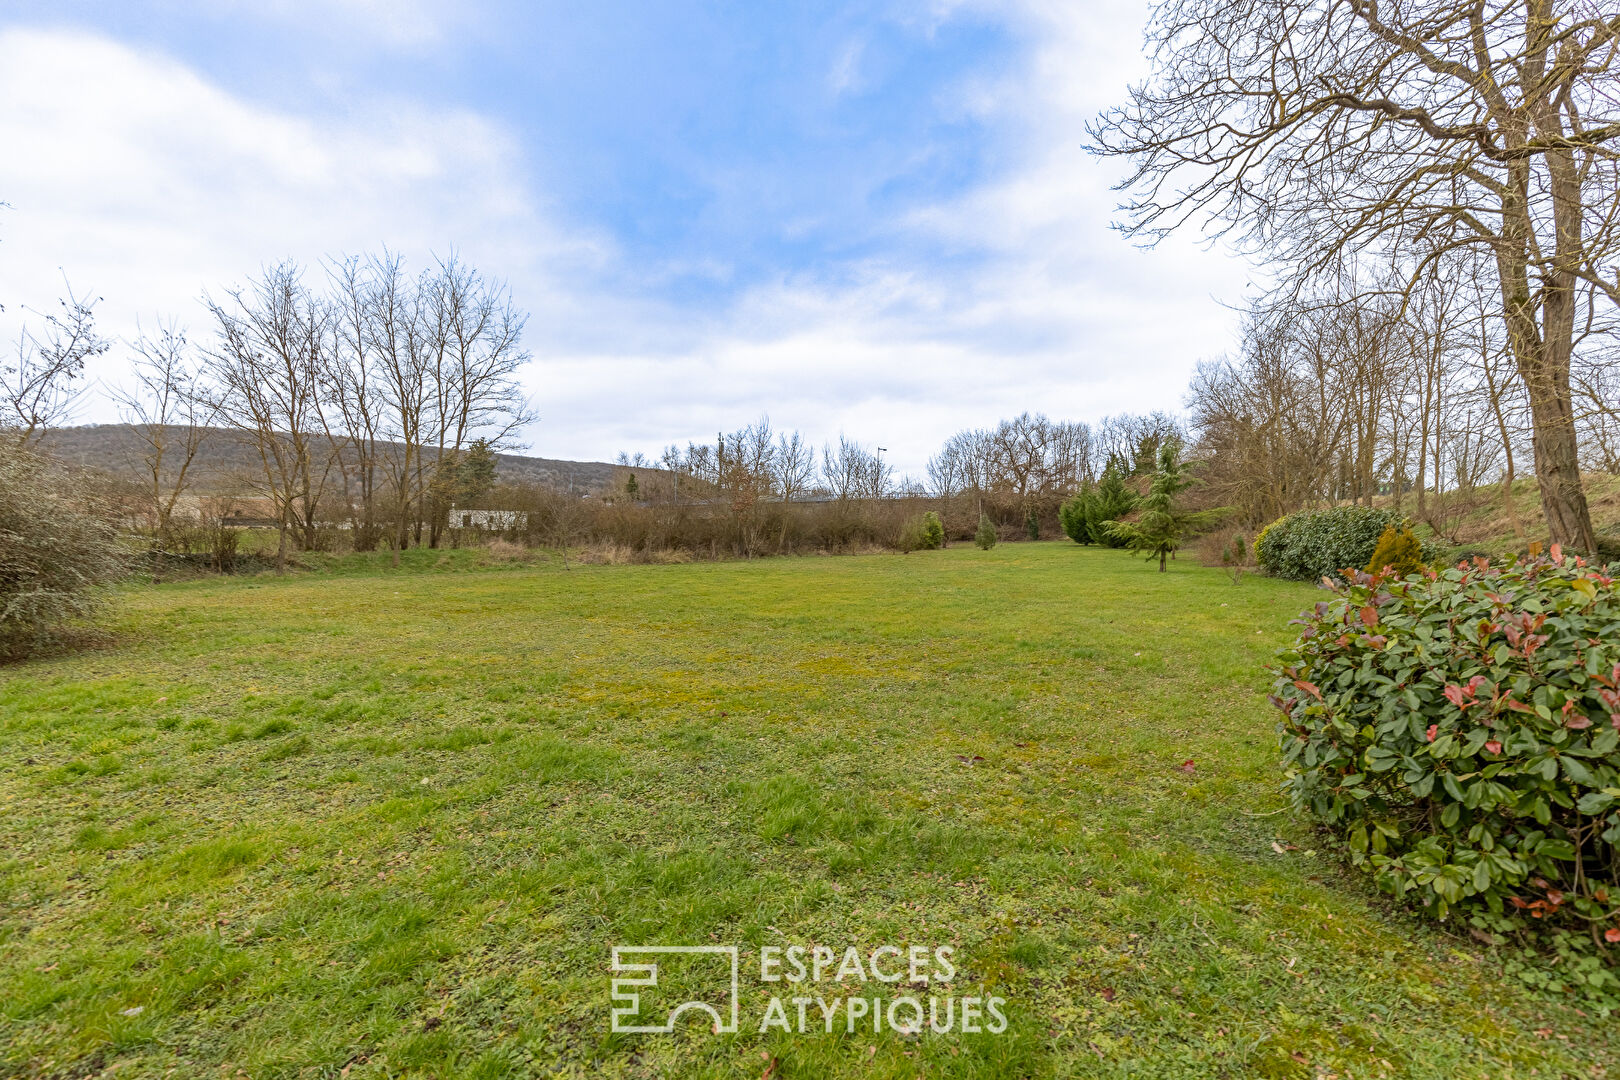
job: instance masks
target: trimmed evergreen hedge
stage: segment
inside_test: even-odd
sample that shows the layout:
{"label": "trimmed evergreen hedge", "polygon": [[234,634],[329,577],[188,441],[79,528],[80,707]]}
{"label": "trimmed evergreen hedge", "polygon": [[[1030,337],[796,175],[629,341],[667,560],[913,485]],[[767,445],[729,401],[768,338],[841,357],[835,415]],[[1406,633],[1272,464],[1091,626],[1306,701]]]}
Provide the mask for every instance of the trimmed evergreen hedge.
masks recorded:
{"label": "trimmed evergreen hedge", "polygon": [[[1296,580],[1317,581],[1324,577],[1342,579],[1346,570],[1362,568],[1368,564],[1385,529],[1392,526],[1399,530],[1405,522],[1402,515],[1390,509],[1355,506],[1340,506],[1322,510],[1304,511],[1289,515],[1267,526],[1255,540],[1255,553],[1260,569],[1274,576]],[[1423,556],[1425,562],[1435,562],[1443,554],[1440,546],[1424,541]]]}

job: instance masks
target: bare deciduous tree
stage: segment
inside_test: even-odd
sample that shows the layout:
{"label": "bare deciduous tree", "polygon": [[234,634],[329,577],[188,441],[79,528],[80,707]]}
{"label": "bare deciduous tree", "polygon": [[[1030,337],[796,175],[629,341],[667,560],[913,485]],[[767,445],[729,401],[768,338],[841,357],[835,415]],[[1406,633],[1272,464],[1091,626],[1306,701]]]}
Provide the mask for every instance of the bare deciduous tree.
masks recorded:
{"label": "bare deciduous tree", "polygon": [[323,428],[337,452],[337,461],[350,519],[351,536],[356,550],[370,551],[378,544],[382,528],[380,499],[383,462],[383,413],[385,405],[377,365],[373,263],[348,257],[330,264],[327,271],[333,288],[331,329],[332,341],[319,374],[326,407],[321,410]]}
{"label": "bare deciduous tree", "polygon": [[864,498],[880,498],[888,491],[890,470],[881,460],[881,456],[867,450],[856,442],[841,434],[836,449],[830,444],[823,447],[822,460],[823,481],[831,494],[841,502]]}
{"label": "bare deciduous tree", "polygon": [[217,345],[207,352],[206,369],[210,382],[208,402],[223,423],[249,440],[261,465],[252,481],[272,502],[278,525],[277,571],[284,573],[289,529],[297,525],[306,548],[313,546],[319,507],[334,461],[320,416],[323,357],[330,311],[304,286],[301,270],[289,261],[268,269],[246,288],[228,291],[226,301],[205,300],[219,330]]}
{"label": "bare deciduous tree", "polygon": [[154,335],[141,334],[131,345],[134,385],[112,390],[125,423],[129,424],[142,444],[142,455],[156,537],[161,546],[170,542],[175,507],[192,482],[192,469],[217,414],[201,384],[201,370],[184,331],[172,322],[160,322]]}
{"label": "bare deciduous tree", "polygon": [[495,448],[506,446],[513,432],[533,420],[515,375],[530,358],[520,342],[527,317],[514,307],[505,284],[489,280],[452,256],[424,275],[418,287],[423,299],[421,313],[432,360],[430,371],[434,444],[432,465],[425,464],[434,483],[430,509],[429,546],[437,546],[449,505],[443,494],[445,479],[455,468],[464,450],[476,435]]}
{"label": "bare deciduous tree", "polygon": [[369,325],[366,334],[374,358],[381,433],[396,445],[381,461],[391,497],[392,527],[388,538],[396,567],[402,550],[409,545],[412,523],[422,506],[423,456],[432,427],[431,404],[431,374],[434,351],[424,325],[420,298],[404,273],[402,259],[388,252],[369,261]]}
{"label": "bare deciduous tree", "polygon": [[815,449],[796,430],[779,436],[772,459],[775,486],[779,494],[783,508],[781,527],[778,542],[778,553],[784,549],[787,532],[787,520],[786,507],[810,485],[815,475]]}
{"label": "bare deciduous tree", "polygon": [[1094,456],[1092,475],[1100,475],[1111,461],[1123,474],[1143,476],[1154,472],[1160,446],[1169,439],[1184,440],[1179,420],[1167,412],[1156,411],[1146,414],[1123,414],[1105,417],[1099,424],[1092,442]]}

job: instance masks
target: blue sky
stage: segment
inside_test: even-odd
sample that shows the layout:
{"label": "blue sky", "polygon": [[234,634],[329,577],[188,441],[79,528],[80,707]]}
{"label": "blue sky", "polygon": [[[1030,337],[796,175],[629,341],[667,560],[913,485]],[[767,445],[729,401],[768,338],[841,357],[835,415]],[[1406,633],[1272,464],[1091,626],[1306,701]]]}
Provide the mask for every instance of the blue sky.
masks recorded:
{"label": "blue sky", "polygon": [[[195,299],[276,260],[393,247],[418,262],[451,247],[510,286],[533,316],[528,341],[537,358],[525,379],[543,421],[525,435],[535,453],[598,458],[713,434],[764,414],[822,440],[845,434],[891,447],[897,466],[915,472],[949,432],[1030,408],[1068,419],[1176,405],[1193,362],[1228,349],[1245,269],[1221,251],[1200,251],[1195,236],[1144,254],[1108,230],[1117,167],[1084,154],[1082,123],[1136,75],[1143,5],[1052,2],[782,3],[428,3],[415,0],[98,3],[12,1],[0,19],[0,136],[10,148],[0,172],[0,301],[43,306],[57,292],[57,272],[104,297],[107,328],[121,335],[162,312],[205,330]],[[123,353],[115,348],[96,375],[117,382]],[[83,419],[111,419],[110,407],[90,401]]]}

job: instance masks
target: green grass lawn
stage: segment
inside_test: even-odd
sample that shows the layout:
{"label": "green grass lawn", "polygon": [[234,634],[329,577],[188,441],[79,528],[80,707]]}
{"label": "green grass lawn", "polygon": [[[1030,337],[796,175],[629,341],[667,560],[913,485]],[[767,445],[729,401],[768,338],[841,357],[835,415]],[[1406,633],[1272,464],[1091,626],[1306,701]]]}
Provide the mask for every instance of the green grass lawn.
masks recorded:
{"label": "green grass lawn", "polygon": [[[0,1075],[152,1076],[1004,1077],[1602,1077],[1616,1060],[1608,1022],[1512,987],[1478,945],[1390,908],[1281,805],[1263,667],[1313,589],[1175,563],[1165,575],[1119,553],[1048,543],[886,556],[623,567],[475,567],[476,553],[424,556],[406,567],[133,589],[120,600],[111,643],[90,652],[0,669]],[[1005,998],[1006,1031],[908,1035],[839,1021],[829,1035],[813,1005],[809,1033],[758,1032],[769,993],[893,998],[900,988],[848,980],[793,988],[759,981],[758,949],[788,945],[954,947],[953,995]],[[610,946],[731,943],[741,947],[741,1030],[719,1036],[690,1016],[669,1036],[610,1033]]]}

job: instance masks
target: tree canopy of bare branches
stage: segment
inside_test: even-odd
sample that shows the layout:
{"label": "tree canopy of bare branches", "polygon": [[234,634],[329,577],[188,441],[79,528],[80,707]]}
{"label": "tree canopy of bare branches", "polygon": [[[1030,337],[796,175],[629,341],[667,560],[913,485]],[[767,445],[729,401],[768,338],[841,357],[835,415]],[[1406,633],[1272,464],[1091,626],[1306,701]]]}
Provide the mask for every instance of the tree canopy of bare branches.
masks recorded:
{"label": "tree canopy of bare branches", "polygon": [[277,568],[285,568],[289,529],[300,527],[307,547],[312,543],[319,507],[333,463],[324,440],[319,440],[322,379],[330,310],[303,282],[301,269],[290,262],[269,268],[247,287],[228,290],[223,300],[206,301],[218,329],[217,344],[207,352],[207,400],[216,417],[251,440],[261,466],[253,480],[274,506],[278,528]]}
{"label": "tree canopy of bare branches", "polygon": [[261,465],[254,483],[271,501],[281,528],[280,560],[284,562],[287,532],[296,528],[302,546],[310,547],[320,521],[347,517],[356,546],[368,550],[385,534],[396,554],[413,540],[437,546],[448,525],[451,504],[468,488],[469,452],[486,459],[531,418],[517,376],[530,357],[521,344],[526,318],[513,304],[506,287],[451,257],[412,277],[398,256],[386,252],[373,258],[336,260],[328,265],[328,290],[313,288],[301,267],[288,262],[270,268],[248,286],[208,301],[218,339],[207,352],[201,394],[222,423],[251,440]]}
{"label": "tree canopy of bare branches", "polygon": [[1153,75],[1092,127],[1097,150],[1133,160],[1127,229],[1150,241],[1206,214],[1276,261],[1285,286],[1340,273],[1346,263],[1373,261],[1396,273],[1403,300],[1415,284],[1478,259],[1493,277],[1494,307],[1530,410],[1536,474],[1553,539],[1588,551],[1595,542],[1580,476],[1570,369],[1584,305],[1620,303],[1616,256],[1620,251],[1620,98],[1615,94],[1620,15],[1584,0],[1303,0],[1161,0],[1147,35]]}
{"label": "tree canopy of bare branches", "polygon": [[988,493],[1014,502],[1022,515],[1032,503],[1059,500],[1096,477],[1095,456],[1098,446],[1091,429],[1083,423],[1053,422],[1044,415],[1025,412],[992,428],[961,431],[951,436],[928,464],[929,479],[936,493],[945,497],[968,493],[981,503]]}
{"label": "tree canopy of bare branches", "polygon": [[[1310,505],[1391,497],[1396,508],[1409,504],[1440,536],[1452,536],[1462,514],[1485,498],[1481,486],[1499,479],[1506,494],[1533,442],[1534,420],[1525,386],[1512,376],[1513,360],[1501,320],[1494,317],[1490,295],[1468,279],[1426,280],[1402,304],[1395,296],[1358,297],[1348,288],[1268,300],[1251,308],[1238,356],[1201,363],[1187,395],[1196,456],[1204,461],[1204,478],[1217,498],[1238,508],[1252,527]],[[1599,448],[1607,437],[1601,408],[1583,408],[1574,418],[1584,446]],[[1525,533],[1510,497],[1500,501],[1516,534]],[[1603,373],[1596,358],[1578,370]]]}
{"label": "tree canopy of bare branches", "polygon": [[107,351],[110,345],[96,330],[94,309],[97,301],[76,296],[70,286],[59,304],[59,311],[41,316],[42,330],[24,325],[11,358],[0,358],[0,431],[11,431],[25,446],[36,441],[47,428],[63,424],[78,397],[86,361]]}

